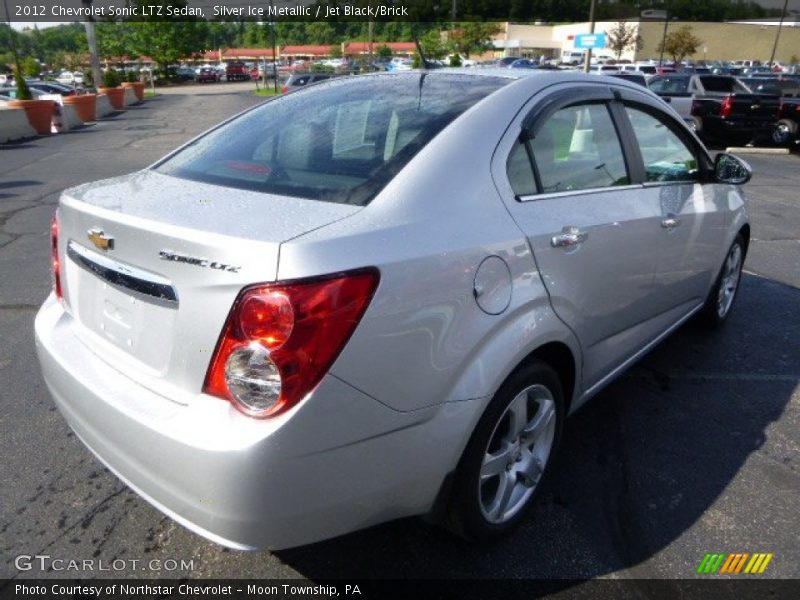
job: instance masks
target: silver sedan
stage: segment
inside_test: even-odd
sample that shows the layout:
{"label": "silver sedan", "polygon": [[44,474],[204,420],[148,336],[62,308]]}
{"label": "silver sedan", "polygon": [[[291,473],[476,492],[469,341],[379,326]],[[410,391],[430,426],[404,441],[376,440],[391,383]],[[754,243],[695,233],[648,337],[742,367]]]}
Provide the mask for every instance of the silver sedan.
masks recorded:
{"label": "silver sedan", "polygon": [[156,507],[202,536],[238,549],[297,546],[408,515],[432,515],[469,540],[492,540],[519,525],[548,472],[566,417],[692,316],[710,326],[721,326],[733,307],[750,234],[742,185],[751,177],[748,165],[728,154],[712,157],[676,113],[647,89],[618,79],[542,70],[446,70],[337,78],[269,101],[222,124],[143,171],[65,190],[52,224],[53,292],[36,316],[36,342],[44,379],[67,422],[98,459]]}

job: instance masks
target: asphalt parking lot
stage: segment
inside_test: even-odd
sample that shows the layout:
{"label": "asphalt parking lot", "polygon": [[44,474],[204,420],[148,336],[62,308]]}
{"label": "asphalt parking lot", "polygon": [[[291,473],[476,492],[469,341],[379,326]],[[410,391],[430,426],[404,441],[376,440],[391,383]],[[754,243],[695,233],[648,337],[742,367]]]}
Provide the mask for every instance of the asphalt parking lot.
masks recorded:
{"label": "asphalt parking lot", "polygon": [[[514,536],[489,548],[466,546],[443,531],[412,518],[309,546],[276,553],[242,553],[221,548],[184,529],[149,506],[104,469],[67,428],[42,383],[34,353],[32,324],[36,309],[50,291],[48,223],[61,188],[139,169],[210,125],[261,100],[232,85],[205,85],[201,95],[185,90],[161,95],[112,119],[75,132],[0,147],[0,456],[0,556],[0,578],[58,576],[325,578],[457,578],[691,578],[706,552],[769,552],[775,555],[763,577],[800,578],[800,471],[800,156],[746,156],[757,174],[747,188],[752,202],[752,240],[738,304],[727,326],[716,334],[685,326],[568,421],[555,475],[547,482],[529,519]],[[70,560],[140,560],[118,571],[70,572],[16,569],[15,556],[43,555]],[[191,568],[161,571],[141,566],[152,559],[191,561]]]}

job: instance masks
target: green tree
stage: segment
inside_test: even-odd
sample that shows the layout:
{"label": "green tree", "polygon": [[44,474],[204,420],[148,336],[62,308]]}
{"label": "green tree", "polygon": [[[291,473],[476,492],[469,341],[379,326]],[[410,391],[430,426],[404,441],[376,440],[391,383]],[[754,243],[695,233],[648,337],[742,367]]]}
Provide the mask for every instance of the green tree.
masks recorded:
{"label": "green tree", "polygon": [[41,66],[37,60],[30,56],[28,56],[20,59],[20,68],[24,76],[31,77],[38,77],[41,70]]}
{"label": "green tree", "polygon": [[627,50],[639,51],[643,43],[643,39],[638,33],[638,28],[633,24],[629,24],[624,21],[620,21],[607,31],[607,45],[614,55],[616,60],[620,60],[622,54]]}
{"label": "green tree", "polygon": [[459,24],[448,36],[452,50],[459,54],[467,57],[473,53],[480,53],[490,48],[493,37],[502,30],[501,26],[497,23],[489,22],[466,22]]}
{"label": "green tree", "polygon": [[341,44],[335,44],[330,47],[329,52],[329,56],[332,58],[342,58],[343,54]]}
{"label": "green tree", "polygon": [[419,41],[426,58],[431,59],[443,59],[450,51],[450,46],[443,37],[440,31],[436,29],[432,29],[424,34]]}
{"label": "green tree", "polygon": [[672,57],[674,62],[679,63],[687,56],[693,55],[703,42],[693,34],[691,26],[685,25],[678,29],[669,33],[663,43],[659,43],[657,51],[661,52],[662,50]]}
{"label": "green tree", "polygon": [[21,67],[17,65],[14,72],[16,87],[16,100],[31,100],[33,97],[25,79],[24,73]]}
{"label": "green tree", "polygon": [[376,51],[377,56],[382,57],[392,57],[392,50],[385,44],[381,44]]}
{"label": "green tree", "polygon": [[[166,67],[184,57],[204,49],[205,31],[197,19],[184,18],[180,21],[163,21],[155,17],[149,20],[129,23],[130,31],[130,47],[135,55],[148,55],[156,62],[161,72],[166,72]],[[168,4],[176,8],[187,6],[186,0],[167,0],[160,2],[153,0],[137,0],[138,5]]]}

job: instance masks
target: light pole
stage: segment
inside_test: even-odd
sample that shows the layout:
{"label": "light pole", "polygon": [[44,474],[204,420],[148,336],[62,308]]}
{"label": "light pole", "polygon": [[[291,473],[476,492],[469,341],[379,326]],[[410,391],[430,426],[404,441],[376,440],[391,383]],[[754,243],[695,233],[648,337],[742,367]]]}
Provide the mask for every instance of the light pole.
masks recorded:
{"label": "light pole", "polygon": [[270,0],[269,4],[270,6],[270,25],[271,35],[272,59],[274,92],[277,96],[278,90],[278,78],[276,48],[276,24],[272,15],[274,14],[273,9],[273,0]]}
{"label": "light pole", "polygon": [[[593,34],[595,30],[595,22],[596,0],[591,0],[590,9],[590,29],[589,33]],[[590,67],[592,54],[592,48],[588,48],[585,55],[584,64],[584,72],[587,73],[590,71]]]}
{"label": "light pole", "polygon": [[662,38],[660,54],[659,61],[659,68],[662,66],[666,40],[667,31],[669,20],[669,0],[667,0],[666,5],[664,20],[664,24]]}
{"label": "light pole", "polygon": [[[95,88],[102,86],[102,73],[97,48],[96,37],[95,20],[90,11],[93,0],[81,0],[81,2],[87,10],[84,25],[87,37],[87,43],[89,51],[93,83]],[[152,69],[150,73],[151,79],[155,78]]]}
{"label": "light pole", "polygon": [[771,54],[769,64],[772,68],[781,32],[782,27],[786,14],[788,4],[788,0],[785,0],[780,20]]}

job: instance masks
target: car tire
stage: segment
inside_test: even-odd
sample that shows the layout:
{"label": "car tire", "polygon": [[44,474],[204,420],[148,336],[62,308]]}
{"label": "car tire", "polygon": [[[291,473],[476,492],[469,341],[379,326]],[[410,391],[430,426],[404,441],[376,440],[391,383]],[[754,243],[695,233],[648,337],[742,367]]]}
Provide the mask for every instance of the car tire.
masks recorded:
{"label": "car tire", "polygon": [[783,146],[789,145],[791,141],[795,139],[797,134],[797,124],[791,120],[785,119],[777,122],[772,132],[771,138],[774,145]]}
{"label": "car tire", "polygon": [[477,425],[463,454],[454,481],[447,521],[448,528],[465,539],[476,542],[491,542],[507,534],[519,525],[531,505],[547,473],[560,438],[564,417],[564,402],[562,386],[557,373],[546,363],[537,360],[523,364],[510,375],[492,399]]}
{"label": "car tire", "polygon": [[729,316],[738,293],[742,269],[746,253],[746,247],[743,236],[738,234],[727,253],[714,284],[698,317],[700,324],[710,328],[717,328],[723,325]]}

